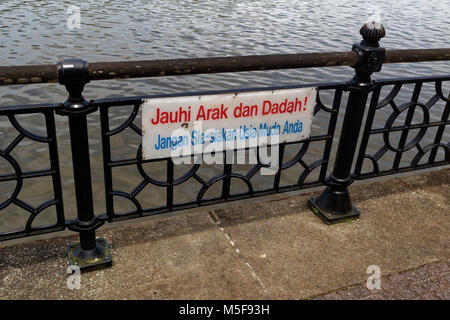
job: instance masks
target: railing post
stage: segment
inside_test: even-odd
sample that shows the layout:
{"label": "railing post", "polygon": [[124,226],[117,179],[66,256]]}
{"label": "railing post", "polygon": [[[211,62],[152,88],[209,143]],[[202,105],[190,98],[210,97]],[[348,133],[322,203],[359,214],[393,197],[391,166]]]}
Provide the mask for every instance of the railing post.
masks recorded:
{"label": "railing post", "polygon": [[95,230],[103,224],[94,213],[93,196],[92,191],[87,121],[87,114],[96,111],[83,96],[82,93],[85,84],[89,82],[88,62],[77,59],[67,59],[59,62],[57,66],[58,70],[58,77],[60,84],[64,84],[69,94],[63,108],[57,111],[58,114],[68,116],[72,155],[75,188],[77,209],[77,216],[73,225],[69,226],[70,230],[78,232],[80,237],[80,242],[75,244],[69,244],[68,249],[68,256],[70,265],[77,265],[81,269],[111,263],[111,254],[107,243],[104,238],[96,238],[95,234]]}
{"label": "railing post", "polygon": [[380,71],[385,57],[385,49],[379,47],[379,40],[385,36],[385,31],[383,26],[378,22],[373,21],[367,23],[359,30],[363,38],[363,42],[354,44],[352,50],[356,51],[359,57],[355,69],[355,75],[348,83],[349,96],[344,118],[333,170],[326,188],[320,196],[309,199],[308,203],[313,212],[320,216],[327,223],[332,223],[352,218],[359,217],[359,210],[352,205],[349,193],[347,187],[352,183],[351,172],[353,160],[359,136],[360,129],[369,92],[372,90],[373,86],[370,76],[374,72]]}

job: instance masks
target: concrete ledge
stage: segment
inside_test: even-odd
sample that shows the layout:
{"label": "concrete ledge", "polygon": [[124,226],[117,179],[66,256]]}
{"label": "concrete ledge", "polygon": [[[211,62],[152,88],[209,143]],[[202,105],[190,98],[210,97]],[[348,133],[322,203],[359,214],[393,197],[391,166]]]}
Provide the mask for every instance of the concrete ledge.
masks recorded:
{"label": "concrete ledge", "polygon": [[365,272],[369,265],[379,265],[383,276],[450,258],[449,242],[450,212],[450,169],[445,169],[418,175],[356,185],[350,188],[352,199],[361,212],[360,220],[327,226],[307,208],[307,198],[315,193],[290,196],[275,200],[249,203],[211,211],[199,211],[147,222],[98,230],[98,235],[107,238],[113,252],[113,267],[81,274],[81,289],[68,290],[66,283],[68,276],[66,250],[68,242],[77,240],[76,236],[54,238],[0,248],[0,299],[7,299],[203,299],[305,299],[365,281],[369,275]]}

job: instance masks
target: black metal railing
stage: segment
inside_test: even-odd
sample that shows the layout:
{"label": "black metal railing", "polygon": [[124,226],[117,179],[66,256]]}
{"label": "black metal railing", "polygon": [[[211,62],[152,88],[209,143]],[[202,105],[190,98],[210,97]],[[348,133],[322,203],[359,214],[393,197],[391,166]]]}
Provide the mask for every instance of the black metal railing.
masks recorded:
{"label": "black metal railing", "polygon": [[[171,158],[151,160],[142,160],[141,145],[136,150],[135,156],[131,158],[125,158],[113,159],[111,148],[111,138],[122,133],[126,128],[131,129],[138,137],[142,135],[140,124],[134,122],[140,111],[141,104],[145,99],[170,96],[174,97],[179,95],[168,95],[148,96],[129,99],[110,99],[98,101],[92,101],[92,105],[100,109],[101,128],[103,151],[103,162],[105,182],[106,214],[101,216],[101,219],[110,220],[117,220],[149,215],[199,206],[281,192],[318,186],[325,184],[328,165],[341,100],[345,84],[333,84],[319,85],[319,91],[332,91],[334,95],[334,101],[331,107],[325,106],[318,97],[314,113],[321,112],[329,114],[327,134],[313,135],[306,142],[280,143],[280,158],[281,166],[273,177],[269,187],[259,190],[255,186],[252,180],[264,165],[260,162],[252,166],[244,173],[236,173],[232,168],[240,165],[224,164],[222,173],[211,176],[206,179],[197,174],[203,165],[195,163],[176,179],[174,175],[174,165]],[[113,168],[135,166],[141,179],[139,183],[129,192],[113,188]],[[164,205],[146,207],[136,198],[139,194],[148,184],[166,190],[166,200]],[[174,186],[183,184],[190,179],[194,179],[199,186],[194,200],[178,203],[174,201]],[[112,128],[110,127],[109,116],[111,110],[126,106],[132,108],[131,116],[122,123]],[[295,184],[285,185],[280,185],[281,172],[291,167],[298,163],[304,168],[299,172]],[[303,158],[311,144],[316,142],[324,142],[320,158],[310,163],[306,163]],[[147,173],[142,164],[152,162],[160,163],[161,170],[165,170],[167,178],[163,180],[158,180]],[[114,207],[114,197],[123,197],[132,203],[135,209],[127,212],[118,212]],[[233,194],[230,190],[231,181],[235,179],[240,180],[246,185],[246,191]],[[285,146],[294,144],[301,145],[291,159],[283,161]],[[210,198],[205,198],[205,195],[210,188],[217,183],[222,183],[220,195]],[[312,181],[304,181],[315,168],[320,171],[317,178]],[[288,88],[298,88],[302,86],[260,88],[260,90]],[[239,92],[236,90],[207,92],[213,94],[231,92]],[[196,95],[206,93],[191,93]]]}
{"label": "black metal railing", "polygon": [[[15,186],[12,192],[6,200],[0,203],[0,211],[13,203],[30,214],[22,230],[13,231],[0,233],[0,240],[29,236],[50,232],[64,230],[66,226],[64,218],[64,214],[59,162],[58,151],[56,137],[55,119],[54,112],[56,105],[46,104],[20,107],[0,107],[0,115],[5,115],[16,132],[16,136],[4,149],[0,149],[0,157],[10,164],[13,172],[0,175],[0,183],[5,183],[11,181],[15,181]],[[47,145],[49,157],[48,169],[34,170],[23,170],[18,162],[12,154],[15,149],[26,137],[34,142]],[[39,205],[36,208],[19,197],[23,184],[23,180],[51,176],[54,191],[50,198]],[[15,117],[25,113],[40,113],[45,117],[46,135],[42,136],[33,133],[23,127]],[[38,215],[43,211],[53,205],[56,209],[56,223],[52,225],[37,227],[32,227],[33,222]]]}
{"label": "black metal railing", "polygon": [[[427,77],[411,79],[373,81],[373,91],[359,152],[356,162],[354,177],[359,180],[374,177],[446,165],[450,159],[449,144],[442,141],[445,128],[450,124],[449,116],[450,110],[450,96],[444,97],[442,90],[442,82],[450,80],[448,77]],[[413,92],[410,100],[398,105],[395,101],[403,85],[414,84]],[[367,154],[366,151],[368,142],[372,135],[382,135],[384,144],[373,154]],[[387,109],[389,116],[383,128],[373,128],[376,114]],[[419,101],[421,90],[424,84],[431,84],[434,88],[434,94],[426,101]],[[378,161],[388,152],[392,152],[394,156],[392,167],[381,169]],[[433,138],[433,143],[421,146],[421,142],[429,131],[430,128],[438,128]],[[411,162],[401,166],[403,153],[416,149]],[[413,124],[412,121],[417,108],[422,112],[422,123]],[[373,168],[371,172],[362,172],[362,164],[365,159],[369,160]],[[385,98],[380,101],[380,91],[387,86],[394,86]],[[390,134],[395,132],[402,133],[395,147]],[[402,113],[406,114],[403,124],[395,126],[395,122]],[[444,158],[437,161],[436,156],[439,149],[443,150]],[[407,141],[408,134],[417,129],[413,138]],[[433,121],[429,111],[435,111],[434,116],[437,120]],[[439,102],[444,104],[442,109],[436,110]],[[427,161],[423,161],[426,153],[430,154]]]}
{"label": "black metal railing", "polygon": [[[15,189],[5,202],[0,202],[0,211],[13,204],[30,214],[23,229],[0,233],[0,241],[68,229],[80,233],[80,243],[69,245],[69,261],[83,268],[112,261],[106,241],[95,237],[95,231],[103,223],[276,193],[320,186],[327,186],[320,196],[309,200],[310,208],[328,223],[359,216],[359,211],[352,205],[347,188],[353,181],[379,176],[446,165],[450,164],[449,116],[450,110],[450,95],[443,95],[442,83],[450,80],[450,75],[373,81],[370,74],[380,71],[383,63],[450,60],[450,49],[410,50],[385,51],[377,42],[384,36],[384,28],[378,23],[368,23],[360,30],[364,40],[354,45],[352,51],[343,53],[307,54],[127,62],[87,64],[84,60],[73,59],[60,61],[57,66],[0,67],[0,85],[8,85],[58,81],[66,86],[69,96],[65,103],[0,107],[0,117],[5,115],[18,134],[4,149],[0,149],[0,155],[14,171],[0,175],[0,183],[16,181]],[[266,165],[258,159],[258,164],[243,168],[229,162],[205,174],[201,172],[204,164],[193,164],[180,174],[175,173],[176,167],[171,158],[143,161],[139,145],[132,156],[115,155],[112,140],[128,130],[136,135],[137,146],[142,133],[138,120],[141,105],[146,98],[248,91],[249,89],[106,99],[87,101],[82,94],[84,86],[91,80],[138,77],[310,67],[352,65],[356,70],[354,78],[347,82],[317,84],[318,92],[314,114],[325,116],[328,124],[322,133],[315,133],[306,141],[279,144],[279,168],[263,188],[256,175]],[[55,114],[68,118],[72,153],[77,219],[65,221],[56,135]],[[89,149],[87,115],[100,111],[106,212],[95,215]],[[25,137],[36,143],[47,145],[49,157],[48,169],[24,171],[11,153]],[[23,180],[48,176],[52,179],[53,193],[48,200],[35,208],[20,197]],[[45,119],[46,135],[40,136],[25,129],[16,119],[19,114],[43,114]],[[116,183],[116,169],[134,168],[137,172],[130,180],[137,181],[129,191]],[[33,221],[42,212],[51,207],[56,207],[56,223],[48,226],[34,226]],[[176,193],[176,188],[192,182],[198,187],[192,190],[193,199],[183,201]],[[110,120],[111,111],[131,108],[131,113],[123,123],[113,125]],[[142,192],[150,187],[165,195],[158,204],[141,198]],[[433,85],[434,92],[425,102],[421,95],[423,85]],[[162,177],[155,177],[145,168],[151,163],[164,173]],[[404,87],[414,85],[410,98],[397,99]],[[129,202],[133,208],[125,210],[115,203],[120,198]],[[345,112],[339,134],[335,134],[341,109]],[[259,90],[307,87],[305,85],[250,89]],[[237,193],[232,188],[234,181],[240,181],[243,186]],[[282,175],[289,171],[290,182],[282,183]],[[422,114],[422,122],[413,121],[417,110]],[[329,105],[323,102],[323,94],[333,97]],[[218,190],[217,196],[206,196],[214,187]],[[332,154],[333,143],[339,141],[335,155]],[[311,156],[311,145],[315,145],[315,158]],[[387,158],[392,158],[392,166],[386,167]],[[382,128],[373,127],[382,121],[386,123]],[[342,105],[348,92],[346,107]],[[384,91],[390,87],[390,91],[383,97]],[[289,156],[286,148],[294,150]],[[443,156],[437,157],[440,149]],[[366,112],[367,99],[370,103]],[[376,143],[368,143],[373,138]],[[370,150],[375,145],[378,150]]]}

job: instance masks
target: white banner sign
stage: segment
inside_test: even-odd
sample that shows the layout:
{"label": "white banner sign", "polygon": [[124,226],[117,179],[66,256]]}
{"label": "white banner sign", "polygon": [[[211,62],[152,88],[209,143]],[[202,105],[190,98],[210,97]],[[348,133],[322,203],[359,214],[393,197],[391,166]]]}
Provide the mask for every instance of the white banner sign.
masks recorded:
{"label": "white banner sign", "polygon": [[235,150],[251,147],[270,145],[286,142],[305,140],[310,137],[311,126],[317,91],[316,87],[307,88],[287,89],[234,93],[215,94],[199,96],[185,96],[148,99],[142,103],[142,127],[143,131],[142,146],[142,153],[143,159],[153,159],[210,153],[214,151]]}

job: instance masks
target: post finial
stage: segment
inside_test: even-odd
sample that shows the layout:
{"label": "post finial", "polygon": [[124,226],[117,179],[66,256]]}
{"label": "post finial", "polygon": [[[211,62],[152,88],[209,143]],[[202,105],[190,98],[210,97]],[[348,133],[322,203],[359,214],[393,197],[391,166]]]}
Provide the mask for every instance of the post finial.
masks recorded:
{"label": "post finial", "polygon": [[376,43],[382,38],[385,36],[385,31],[384,27],[381,23],[374,20],[366,23],[361,27],[360,32],[365,42],[372,45]]}

